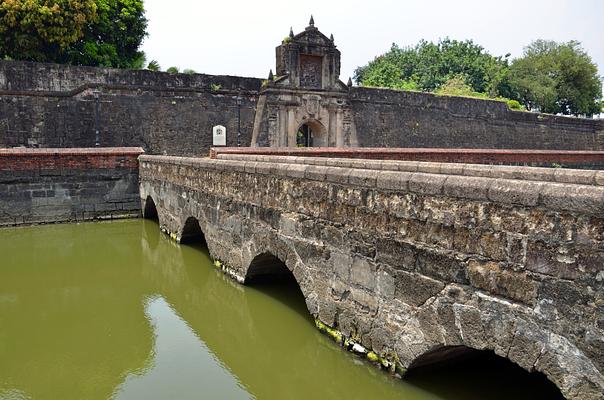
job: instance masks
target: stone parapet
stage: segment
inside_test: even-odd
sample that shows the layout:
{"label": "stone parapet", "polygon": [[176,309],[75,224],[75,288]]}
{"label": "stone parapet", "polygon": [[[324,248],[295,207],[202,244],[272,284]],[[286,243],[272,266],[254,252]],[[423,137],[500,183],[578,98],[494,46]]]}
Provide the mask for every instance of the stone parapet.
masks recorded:
{"label": "stone parapet", "polygon": [[261,155],[216,152],[215,158],[222,160],[233,160],[240,161],[314,165],[345,168],[353,168],[386,171],[419,172],[439,174],[511,179],[541,181],[564,183],[569,183],[604,186],[604,171],[579,169],[527,167],[521,166],[512,166],[434,162],[382,160],[364,160],[344,158],[337,158],[302,156]]}

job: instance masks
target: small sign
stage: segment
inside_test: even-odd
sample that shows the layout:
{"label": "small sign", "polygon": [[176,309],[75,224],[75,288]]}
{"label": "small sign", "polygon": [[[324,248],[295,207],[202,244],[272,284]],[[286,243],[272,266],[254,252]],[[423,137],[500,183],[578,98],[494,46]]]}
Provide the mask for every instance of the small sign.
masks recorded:
{"label": "small sign", "polygon": [[217,125],[213,127],[213,146],[226,146],[226,128],[221,125]]}

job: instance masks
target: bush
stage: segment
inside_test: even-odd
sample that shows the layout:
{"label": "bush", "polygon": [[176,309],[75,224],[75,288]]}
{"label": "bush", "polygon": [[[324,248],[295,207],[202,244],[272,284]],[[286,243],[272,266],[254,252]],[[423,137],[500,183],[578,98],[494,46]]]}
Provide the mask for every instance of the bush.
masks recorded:
{"label": "bush", "polygon": [[170,67],[165,71],[172,74],[174,74],[179,73],[179,69],[177,67],[173,66],[171,67]]}
{"label": "bush", "polygon": [[152,60],[148,63],[147,68],[148,70],[153,71],[160,71],[161,69],[160,65],[157,60]]}
{"label": "bush", "polygon": [[514,110],[522,110],[526,109],[521,105],[519,101],[515,100],[507,100],[507,104],[509,109]]}

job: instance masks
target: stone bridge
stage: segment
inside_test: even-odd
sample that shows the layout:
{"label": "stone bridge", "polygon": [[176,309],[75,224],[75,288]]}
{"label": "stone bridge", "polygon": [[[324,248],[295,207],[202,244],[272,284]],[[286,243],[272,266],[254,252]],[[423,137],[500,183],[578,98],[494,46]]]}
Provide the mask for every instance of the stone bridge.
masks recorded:
{"label": "stone bridge", "polygon": [[140,159],[140,191],[145,217],[157,213],[161,228],[180,241],[205,238],[210,253],[230,275],[242,283],[293,274],[319,327],[348,345],[369,353],[373,359],[398,372],[458,355],[470,349],[490,350],[527,370],[543,373],[569,399],[604,399],[604,172],[596,171],[476,165],[225,154],[213,159],[141,155]]}

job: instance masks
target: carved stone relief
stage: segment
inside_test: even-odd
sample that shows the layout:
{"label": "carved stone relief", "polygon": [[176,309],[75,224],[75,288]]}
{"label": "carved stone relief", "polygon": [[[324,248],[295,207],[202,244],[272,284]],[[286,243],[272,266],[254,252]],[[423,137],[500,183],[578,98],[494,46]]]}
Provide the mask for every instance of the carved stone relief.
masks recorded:
{"label": "carved stone relief", "polygon": [[322,88],[322,57],[318,56],[300,55],[300,87],[317,88]]}

